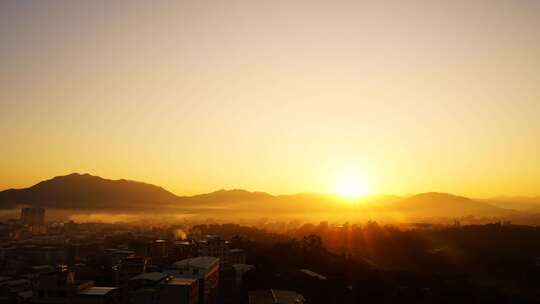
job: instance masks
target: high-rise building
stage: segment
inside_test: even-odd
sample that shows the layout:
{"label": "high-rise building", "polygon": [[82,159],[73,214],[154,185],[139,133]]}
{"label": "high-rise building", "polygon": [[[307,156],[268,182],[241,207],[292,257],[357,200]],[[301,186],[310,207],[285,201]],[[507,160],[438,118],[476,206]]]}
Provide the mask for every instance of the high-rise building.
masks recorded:
{"label": "high-rise building", "polygon": [[22,209],[21,210],[21,221],[23,224],[34,225],[43,225],[45,221],[45,209],[43,208],[24,208]]}
{"label": "high-rise building", "polygon": [[154,260],[160,261],[158,260],[160,260],[168,257],[168,244],[166,240],[162,240],[160,239],[161,240],[156,240],[151,243],[149,249],[150,253],[150,257]]}
{"label": "high-rise building", "polygon": [[222,267],[228,260],[229,246],[229,242],[225,240],[218,236],[212,235],[207,235],[204,239],[198,242],[198,256],[207,256],[219,258]]}
{"label": "high-rise building", "polygon": [[225,264],[229,267],[232,267],[232,265],[239,264],[245,264],[246,262],[246,255],[244,250],[235,248],[237,249],[230,249],[228,252],[227,259]]}

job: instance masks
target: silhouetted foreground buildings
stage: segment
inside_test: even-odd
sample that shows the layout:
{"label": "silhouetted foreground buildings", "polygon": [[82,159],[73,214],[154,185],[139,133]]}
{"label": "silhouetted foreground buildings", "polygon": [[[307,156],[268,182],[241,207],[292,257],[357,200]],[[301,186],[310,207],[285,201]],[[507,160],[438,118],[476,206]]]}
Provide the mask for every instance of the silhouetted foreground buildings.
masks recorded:
{"label": "silhouetted foreground buildings", "polygon": [[0,246],[0,303],[38,303],[43,304],[66,303],[106,304],[125,303],[139,304],[147,303],[164,304],[169,303],[214,304],[219,302],[220,278],[224,278],[225,285],[233,291],[241,287],[243,274],[255,267],[245,264],[246,258],[244,250],[230,247],[230,242],[218,236],[196,233],[185,239],[178,240],[173,229],[155,229],[134,231],[121,225],[61,223],[45,223],[45,210],[40,208],[26,208],[21,211],[21,220],[11,220],[0,226],[0,235],[2,242]]}
{"label": "silhouetted foreground buildings", "polygon": [[37,276],[35,286],[33,289],[32,303],[65,303],[112,304],[118,302],[119,292],[119,288],[115,287],[102,287],[94,286],[94,281],[82,280],[75,280],[75,276],[74,272],[68,271],[53,271],[46,273],[42,273]]}
{"label": "silhouetted foreground buildings", "polygon": [[[331,225],[327,223],[288,226],[289,233],[271,233],[261,229],[230,224],[151,226],[147,225],[89,223],[45,223],[44,212],[38,209],[21,212],[21,219],[0,222],[0,304],[53,304],[57,303],[110,304],[219,304],[415,303],[539,303],[540,293],[534,293],[540,283],[540,246],[537,241],[540,236],[540,228],[499,223],[479,226],[463,226],[456,224],[445,227],[419,223],[400,227],[380,226],[376,223]],[[485,284],[484,277],[492,280]]]}

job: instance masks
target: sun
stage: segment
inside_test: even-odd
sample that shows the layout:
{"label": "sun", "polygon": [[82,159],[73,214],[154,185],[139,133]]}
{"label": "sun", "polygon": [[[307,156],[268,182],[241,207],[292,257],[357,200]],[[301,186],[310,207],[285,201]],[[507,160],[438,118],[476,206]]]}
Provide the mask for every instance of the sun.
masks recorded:
{"label": "sun", "polygon": [[368,195],[370,191],[368,182],[367,178],[354,174],[349,173],[341,176],[337,179],[336,183],[335,192],[341,196],[349,199],[353,199]]}

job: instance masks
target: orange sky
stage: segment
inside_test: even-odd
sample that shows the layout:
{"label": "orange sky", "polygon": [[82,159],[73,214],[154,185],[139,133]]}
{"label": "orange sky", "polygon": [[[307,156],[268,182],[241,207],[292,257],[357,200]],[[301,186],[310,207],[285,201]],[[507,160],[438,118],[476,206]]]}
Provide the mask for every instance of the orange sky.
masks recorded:
{"label": "orange sky", "polygon": [[479,197],[501,195],[540,195],[540,1],[466,0],[449,1],[423,0],[397,1],[151,1],[78,1],[1,1],[0,12],[0,189],[28,186],[43,179],[74,172],[86,172],[111,178],[125,178],[155,183],[179,194],[192,194],[224,188],[241,188],[279,193],[332,191],[341,171],[354,171],[368,180],[372,191],[399,194],[427,191],[441,191]]}

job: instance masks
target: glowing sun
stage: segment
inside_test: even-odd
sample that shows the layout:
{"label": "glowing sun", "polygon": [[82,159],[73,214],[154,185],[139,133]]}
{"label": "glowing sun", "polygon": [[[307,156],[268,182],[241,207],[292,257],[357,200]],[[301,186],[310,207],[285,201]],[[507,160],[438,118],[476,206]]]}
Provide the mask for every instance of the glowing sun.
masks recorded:
{"label": "glowing sun", "polygon": [[351,174],[348,174],[341,176],[337,179],[335,192],[339,195],[346,198],[352,199],[357,198],[368,195],[370,191],[368,182],[366,178],[357,175]]}

